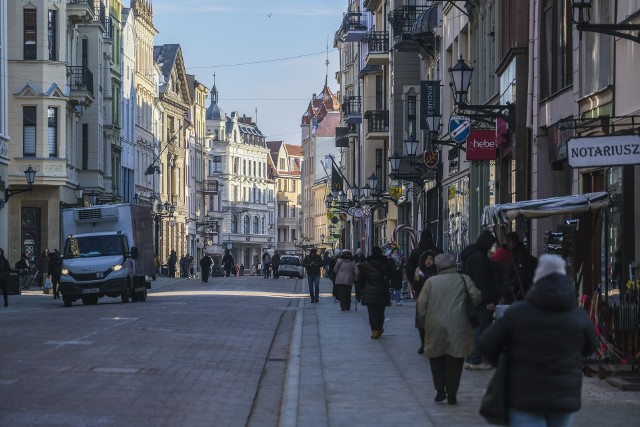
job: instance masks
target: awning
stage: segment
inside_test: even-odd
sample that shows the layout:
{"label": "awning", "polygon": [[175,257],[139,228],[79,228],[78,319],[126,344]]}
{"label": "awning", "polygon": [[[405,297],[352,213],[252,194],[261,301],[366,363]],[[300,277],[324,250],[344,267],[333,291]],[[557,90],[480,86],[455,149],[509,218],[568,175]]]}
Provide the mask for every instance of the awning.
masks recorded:
{"label": "awning", "polygon": [[542,218],[557,215],[563,215],[581,213],[608,207],[610,204],[610,197],[608,192],[597,192],[584,194],[535,200],[530,200],[506,204],[485,206],[481,222],[485,226],[489,226],[496,225],[501,223],[506,224],[518,217],[523,216],[527,218]]}

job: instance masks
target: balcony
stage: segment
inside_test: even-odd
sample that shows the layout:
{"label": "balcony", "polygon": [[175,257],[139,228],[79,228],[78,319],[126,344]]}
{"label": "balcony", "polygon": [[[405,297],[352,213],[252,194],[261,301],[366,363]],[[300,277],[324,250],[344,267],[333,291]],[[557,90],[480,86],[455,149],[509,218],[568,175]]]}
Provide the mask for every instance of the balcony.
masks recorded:
{"label": "balcony", "polygon": [[203,191],[206,194],[218,194],[219,190],[219,181],[217,180],[212,180],[210,179],[205,181]]}
{"label": "balcony", "polygon": [[341,28],[344,41],[349,42],[361,42],[366,35],[367,27],[366,15],[359,12],[347,12],[344,16]]}
{"label": "balcony", "polygon": [[94,22],[99,22],[102,24],[103,28],[106,27],[106,12],[104,3],[100,0],[99,1],[99,5],[95,5],[94,10]]}
{"label": "balcony", "polygon": [[109,17],[105,19],[105,30],[103,33],[103,38],[111,40],[113,37],[113,30],[112,19]]}
{"label": "balcony", "polygon": [[93,85],[93,73],[85,66],[67,66],[68,83],[70,90],[69,98],[71,103],[87,106],[91,104],[94,100]]}
{"label": "balcony", "polygon": [[389,13],[389,22],[391,25],[393,32],[393,36],[392,47],[398,51],[418,51],[419,45],[413,40],[413,34],[415,22],[422,13],[430,9],[432,6],[403,6],[395,9]]}
{"label": "balcony", "polygon": [[75,24],[77,23],[86,22],[90,21],[94,19],[94,0],[67,0],[67,15],[70,21]]}
{"label": "balcony", "polygon": [[366,53],[365,54],[365,66],[378,65],[387,65],[389,62],[389,33],[381,31],[370,31],[364,40]]}
{"label": "balcony", "polygon": [[360,97],[356,96],[348,96],[343,99],[342,108],[344,121],[349,124],[356,123],[360,123],[362,119],[361,105],[361,101]]}
{"label": "balcony", "polygon": [[365,137],[368,139],[385,139],[389,137],[389,110],[370,110],[366,112],[364,117],[367,124]]}

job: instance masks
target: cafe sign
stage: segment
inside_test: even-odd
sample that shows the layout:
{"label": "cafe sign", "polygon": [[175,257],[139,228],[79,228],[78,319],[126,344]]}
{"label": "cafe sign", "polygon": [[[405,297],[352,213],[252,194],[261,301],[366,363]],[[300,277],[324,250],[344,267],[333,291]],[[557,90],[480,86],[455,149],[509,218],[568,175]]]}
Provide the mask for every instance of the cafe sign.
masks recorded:
{"label": "cafe sign", "polygon": [[568,141],[568,159],[569,165],[575,168],[580,167],[609,166],[632,164],[640,164],[640,135],[619,135],[615,136],[605,136],[573,138]]}

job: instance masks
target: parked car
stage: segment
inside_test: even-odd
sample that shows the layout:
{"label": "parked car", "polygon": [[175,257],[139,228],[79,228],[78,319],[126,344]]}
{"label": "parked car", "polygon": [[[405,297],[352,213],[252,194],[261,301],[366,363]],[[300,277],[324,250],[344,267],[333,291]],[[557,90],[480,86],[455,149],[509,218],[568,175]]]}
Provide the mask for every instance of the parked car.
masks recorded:
{"label": "parked car", "polygon": [[304,273],[304,269],[299,258],[294,255],[282,255],[280,258],[280,263],[278,271],[279,276],[283,276],[299,278],[303,278]]}

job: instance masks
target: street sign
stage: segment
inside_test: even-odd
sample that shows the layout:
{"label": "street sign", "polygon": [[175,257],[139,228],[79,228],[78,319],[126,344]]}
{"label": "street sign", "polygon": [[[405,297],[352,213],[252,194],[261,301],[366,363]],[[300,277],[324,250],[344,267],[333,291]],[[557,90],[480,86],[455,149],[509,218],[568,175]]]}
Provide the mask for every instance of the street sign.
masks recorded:
{"label": "street sign", "polygon": [[468,137],[471,130],[471,122],[469,118],[465,116],[451,116],[449,123],[449,133],[451,137],[455,142],[459,143],[463,143]]}
{"label": "street sign", "polygon": [[439,154],[438,150],[433,149],[435,150],[426,150],[424,153],[424,162],[426,166],[432,169],[436,167],[439,161]]}

